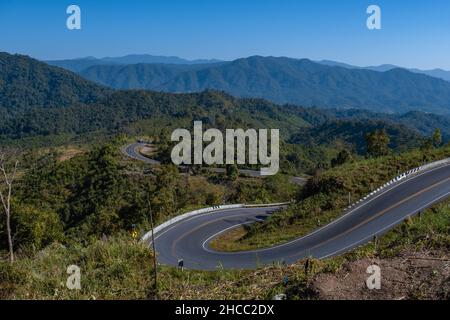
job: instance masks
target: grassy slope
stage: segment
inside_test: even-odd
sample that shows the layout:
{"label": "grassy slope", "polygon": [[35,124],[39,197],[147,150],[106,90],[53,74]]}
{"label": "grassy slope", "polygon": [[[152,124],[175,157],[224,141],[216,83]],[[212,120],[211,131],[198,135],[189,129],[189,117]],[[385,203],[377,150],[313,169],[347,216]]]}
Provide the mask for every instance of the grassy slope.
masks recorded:
{"label": "grassy slope", "polygon": [[[433,257],[444,257],[450,248],[450,211],[448,202],[427,210],[421,220],[417,217],[398,227],[381,238],[377,248],[372,243],[344,256],[323,261],[313,261],[309,274],[305,275],[305,262],[302,261],[292,266],[272,266],[256,270],[240,271],[226,271],[220,270],[213,272],[187,271],[183,272],[177,269],[163,266],[158,268],[158,299],[269,299],[278,293],[285,293],[289,299],[308,299],[321,298],[311,289],[315,279],[320,275],[336,275],[343,270],[348,262],[366,258],[383,260],[392,258],[405,251],[411,253],[430,250],[443,253]],[[76,247],[66,248],[56,244],[34,254],[20,259],[11,267],[7,261],[0,261],[0,299],[148,299],[154,296],[152,277],[152,254],[142,245],[130,240],[128,236],[123,235],[105,241],[99,240],[86,247]],[[66,269],[70,264],[77,264],[81,269],[81,283],[82,289],[73,291],[66,289],[65,284],[67,278]],[[413,298],[417,297],[414,292],[423,289],[420,283],[410,289]],[[433,270],[434,274],[442,270]]]}
{"label": "grassy slope", "polygon": [[[21,255],[12,267],[6,260],[0,261],[0,299],[144,299],[153,297],[152,283],[151,252],[145,247],[131,240],[129,235],[123,234],[104,240],[98,240],[86,246],[72,245],[65,247],[58,244],[54,244],[42,250]],[[434,250],[443,255],[447,254],[450,247],[450,211],[448,201],[426,211],[422,218],[411,219],[383,237],[377,247],[372,243],[344,256],[323,261],[314,261],[313,268],[307,277],[302,261],[293,266],[275,266],[247,271],[222,271],[210,272],[182,271],[169,267],[159,266],[158,297],[164,299],[213,299],[270,298],[276,293],[285,293],[292,299],[317,298],[311,287],[315,276],[322,274],[334,274],[342,270],[347,262],[367,258],[389,259],[404,251]],[[290,210],[275,217],[267,223],[250,230],[250,235],[254,232],[262,232],[264,236],[247,239],[259,239],[263,242],[265,238],[280,241],[279,235],[287,232],[289,225],[296,231],[289,234],[302,233],[317,227],[317,220],[319,216],[322,223],[341,212],[340,208],[347,204],[346,193],[351,190],[355,198],[366,194],[372,184],[379,185],[396,174],[397,168],[401,171],[417,166],[423,160],[429,161],[446,157],[450,151],[450,146],[427,152],[427,159],[423,159],[423,153],[415,151],[403,155],[355,162],[322,173],[317,179],[318,185],[329,178],[338,179],[345,186],[336,190],[314,194],[303,201],[300,210]],[[82,278],[82,290],[72,292],[64,287],[67,277],[66,269],[71,264],[76,264],[81,268]],[[321,208],[314,212],[311,208]]]}
{"label": "grassy slope", "polygon": [[423,151],[417,150],[402,154],[374,159],[368,159],[345,164],[339,167],[321,173],[308,183],[298,202],[288,208],[270,217],[267,221],[243,228],[231,231],[223,235],[212,243],[213,247],[218,250],[229,251],[235,251],[246,250],[270,246],[281,243],[306,234],[317,228],[326,224],[338,217],[348,205],[349,192],[352,200],[356,201],[393,178],[400,172],[404,172],[427,162],[448,157],[450,153],[450,145],[442,148],[431,150],[424,155]]}

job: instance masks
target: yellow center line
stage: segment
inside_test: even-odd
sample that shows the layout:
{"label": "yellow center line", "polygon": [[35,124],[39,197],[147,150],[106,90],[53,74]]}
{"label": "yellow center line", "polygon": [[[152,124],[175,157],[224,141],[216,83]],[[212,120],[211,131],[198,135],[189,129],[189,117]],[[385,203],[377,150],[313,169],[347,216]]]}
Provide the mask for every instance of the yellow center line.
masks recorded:
{"label": "yellow center line", "polygon": [[[409,196],[385,209],[376,213],[369,218],[361,222],[347,230],[346,231],[319,243],[307,249],[311,250],[334,240],[347,234],[377,218],[383,215],[389,211],[422,194],[432,189],[449,181],[450,177],[433,184],[428,187],[421,190]],[[173,242],[171,248],[172,255],[175,257],[175,248],[178,242],[198,230],[206,226],[225,219],[222,217],[211,221],[208,221],[190,230],[182,235]],[[240,214],[229,216],[225,218],[229,219],[243,216]],[[257,249],[254,253],[258,253]],[[296,256],[294,255],[288,257]]]}
{"label": "yellow center line", "polygon": [[375,219],[380,216],[393,209],[410,200],[415,197],[428,191],[450,180],[450,177],[446,178],[446,179],[436,183],[426,188],[421,190],[410,196],[385,209],[375,214],[369,218],[356,225],[342,233],[337,235],[311,247],[307,250],[311,250],[322,245],[334,240],[349,233],[363,225],[364,225]]}
{"label": "yellow center line", "polygon": [[[172,243],[171,250],[173,256],[177,256],[175,254],[175,247],[178,242],[182,239],[186,237],[196,231],[204,227],[205,226],[212,224],[219,221],[224,220],[224,218],[224,217],[210,221],[206,222],[192,229],[186,233],[183,234]],[[242,214],[235,214],[237,215],[227,216],[225,219],[235,218],[236,217],[242,217]]]}

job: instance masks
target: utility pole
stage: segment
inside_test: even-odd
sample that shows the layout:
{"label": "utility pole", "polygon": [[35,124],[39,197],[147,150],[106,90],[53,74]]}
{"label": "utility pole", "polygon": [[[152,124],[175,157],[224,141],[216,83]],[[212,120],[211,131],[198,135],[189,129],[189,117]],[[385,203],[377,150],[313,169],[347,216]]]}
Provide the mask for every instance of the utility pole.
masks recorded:
{"label": "utility pole", "polygon": [[154,278],[154,282],[155,298],[157,299],[158,288],[157,287],[157,260],[155,247],[154,234],[154,230],[153,215],[151,207],[151,204],[149,199],[147,199],[148,204],[148,208],[150,216],[151,229],[152,229],[151,233],[153,254],[153,263],[154,275],[153,273]]}

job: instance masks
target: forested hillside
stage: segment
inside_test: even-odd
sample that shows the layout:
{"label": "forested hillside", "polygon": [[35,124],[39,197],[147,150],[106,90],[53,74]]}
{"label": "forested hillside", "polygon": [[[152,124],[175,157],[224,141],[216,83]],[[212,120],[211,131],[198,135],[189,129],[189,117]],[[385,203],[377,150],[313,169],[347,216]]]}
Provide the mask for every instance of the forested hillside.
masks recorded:
{"label": "forested hillside", "polygon": [[81,71],[80,75],[85,78],[103,85],[112,87],[118,89],[154,89],[163,85],[182,72],[195,71],[205,67],[206,66],[201,64],[187,65],[165,64],[135,64],[131,65],[98,65],[87,68]]}
{"label": "forested hillside", "polygon": [[311,146],[320,145],[329,145],[338,142],[343,142],[348,144],[355,149],[356,152],[362,154],[366,152],[366,143],[365,139],[368,134],[377,130],[385,130],[389,137],[391,137],[389,144],[390,148],[396,148],[406,149],[417,146],[423,138],[418,132],[404,125],[395,124],[390,122],[384,122],[380,120],[335,120],[303,130],[293,135],[289,141],[292,143]]}
{"label": "forested hillside", "polygon": [[[293,143],[314,146],[331,144],[336,141],[340,141],[363,154],[364,136],[374,129],[385,129],[391,138],[390,146],[395,149],[412,147],[422,142],[424,136],[430,136],[436,128],[441,128],[444,140],[450,136],[450,121],[448,117],[415,112],[402,115],[374,113],[363,110],[354,110],[306,108],[294,105],[278,105],[262,99],[239,99],[222,92],[212,91],[187,94],[175,94],[140,90],[116,91],[99,86],[87,81],[72,73],[56,67],[52,67],[25,56],[2,54],[2,65],[1,76],[3,80],[0,95],[0,114],[3,120],[0,124],[0,136],[11,139],[27,137],[67,134],[77,135],[98,132],[109,134],[128,132],[131,128],[147,126],[154,135],[164,128],[191,127],[194,120],[201,120],[206,127],[231,128],[238,127],[277,128],[281,130],[283,140]],[[203,68],[202,65],[175,66],[184,70],[188,69]],[[167,74],[166,65],[160,65],[158,73]],[[143,64],[143,75],[148,66]],[[108,70],[112,67],[104,66]]]}
{"label": "forested hillside", "polygon": [[50,66],[46,64],[22,55],[12,55],[5,53],[0,53],[0,108],[6,108],[8,112],[27,110],[34,107],[45,108],[56,108],[93,103],[106,96],[111,90],[105,88],[83,79],[75,74],[59,68]]}
{"label": "forested hillside", "polygon": [[310,107],[315,106],[322,108],[356,108],[384,112],[404,112],[415,110],[445,114],[450,114],[450,82],[398,68],[391,69],[384,72],[362,69],[351,69],[338,66],[330,66],[303,59],[254,56],[233,61],[206,65],[198,65],[194,68],[177,65],[155,65],[101,66],[92,66],[80,73],[87,79],[119,89],[145,89],[169,92],[198,92],[208,89],[220,90],[239,97],[263,98],[278,103],[291,103]]}

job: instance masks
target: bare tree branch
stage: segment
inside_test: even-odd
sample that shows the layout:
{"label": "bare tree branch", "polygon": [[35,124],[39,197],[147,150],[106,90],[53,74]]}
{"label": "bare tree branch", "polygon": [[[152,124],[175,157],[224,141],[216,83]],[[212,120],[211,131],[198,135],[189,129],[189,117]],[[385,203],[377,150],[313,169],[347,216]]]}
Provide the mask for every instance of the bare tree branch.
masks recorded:
{"label": "bare tree branch", "polygon": [[[6,217],[6,225],[11,264],[14,260],[14,255],[13,242],[11,234],[11,203],[13,184],[15,180],[16,175],[18,166],[18,159],[14,160],[14,165],[10,174],[7,170],[7,164],[9,160],[15,157],[13,153],[9,153],[0,149],[0,170],[3,175],[3,181],[4,187],[0,186],[0,197]],[[3,189],[6,189],[6,196],[4,193]]]}

